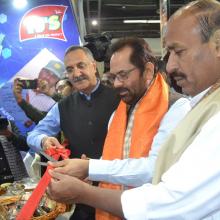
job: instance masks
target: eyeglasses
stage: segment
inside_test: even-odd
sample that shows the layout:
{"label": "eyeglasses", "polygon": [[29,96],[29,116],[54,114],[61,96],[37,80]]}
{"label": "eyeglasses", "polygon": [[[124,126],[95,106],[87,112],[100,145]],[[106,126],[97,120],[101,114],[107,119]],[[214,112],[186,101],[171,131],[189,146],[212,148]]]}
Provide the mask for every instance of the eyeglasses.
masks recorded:
{"label": "eyeglasses", "polygon": [[85,70],[88,66],[89,64],[82,62],[77,63],[76,65],[72,66],[68,66],[66,69],[66,71],[67,75],[72,74],[75,70],[76,68],[80,70]]}
{"label": "eyeglasses", "polygon": [[133,68],[129,70],[124,70],[120,71],[117,73],[116,74],[110,73],[109,74],[108,79],[112,82],[110,83],[114,83],[116,79],[121,82],[123,82],[128,79],[130,73],[136,69],[138,68],[136,67]]}

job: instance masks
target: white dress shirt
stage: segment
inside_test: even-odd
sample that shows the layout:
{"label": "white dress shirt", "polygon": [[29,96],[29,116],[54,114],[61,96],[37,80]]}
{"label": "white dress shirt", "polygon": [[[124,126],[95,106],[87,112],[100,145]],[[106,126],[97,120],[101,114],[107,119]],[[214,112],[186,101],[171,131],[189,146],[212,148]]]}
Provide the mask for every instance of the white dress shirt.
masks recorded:
{"label": "white dress shirt", "polygon": [[152,146],[148,157],[144,158],[135,159],[113,160],[112,161],[106,160],[95,160],[91,159],[89,165],[89,179],[95,181],[105,181],[113,183],[116,183],[128,186],[140,186],[148,182],[151,182],[154,169],[155,161],[157,157],[158,153],[160,147],[171,131],[175,128],[178,123],[186,114],[191,109],[191,105],[189,99],[185,98],[180,98],[171,106],[169,110],[165,115],[162,120],[158,131],[153,140]]}
{"label": "white dress shirt", "polygon": [[[148,183],[140,187],[129,190],[123,192],[121,199],[124,215],[126,219],[135,220],[198,220],[202,219],[209,220],[220,220],[220,214],[220,148],[219,142],[220,128],[220,112],[213,116],[205,123],[200,132],[191,144],[184,152],[178,161],[165,172],[162,176],[162,180],[159,184],[155,185]],[[195,98],[192,103],[194,104]]]}

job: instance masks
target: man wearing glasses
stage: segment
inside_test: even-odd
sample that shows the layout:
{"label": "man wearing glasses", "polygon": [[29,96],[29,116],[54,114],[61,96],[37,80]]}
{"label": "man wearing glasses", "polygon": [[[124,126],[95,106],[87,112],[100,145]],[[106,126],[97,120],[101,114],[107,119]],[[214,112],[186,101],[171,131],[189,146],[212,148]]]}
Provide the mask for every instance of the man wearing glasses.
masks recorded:
{"label": "man wearing glasses", "polygon": [[[110,68],[109,79],[120,96],[121,97],[121,101],[113,116],[104,145],[102,159],[107,160],[147,157],[153,138],[157,132],[161,120],[168,109],[168,86],[161,74],[158,72],[157,67],[156,59],[153,55],[147,43],[144,39],[134,38],[129,38],[125,39],[121,39],[112,46],[112,54],[110,62]],[[116,219],[116,216],[113,216],[109,213],[97,209],[96,220]],[[122,189],[122,185],[118,185],[101,182],[100,187],[105,188],[118,189]]]}
{"label": "man wearing glasses", "polygon": [[[69,147],[71,151],[71,158],[80,158],[82,154],[86,154],[88,157],[95,158],[100,158],[102,152],[104,141],[107,131],[107,127],[109,119],[112,113],[118,105],[119,101],[119,98],[113,89],[100,84],[100,80],[96,76],[96,63],[91,52],[86,48],[78,46],[72,46],[65,52],[64,62],[67,75],[74,88],[77,91],[53,106],[47,115],[35,128],[29,135],[27,140],[30,147],[38,152],[41,148],[46,149],[52,147],[62,147],[58,140],[55,137],[61,129],[69,142]],[[94,219],[94,209],[82,205],[77,205],[73,215],[70,219],[83,220],[90,220]]]}

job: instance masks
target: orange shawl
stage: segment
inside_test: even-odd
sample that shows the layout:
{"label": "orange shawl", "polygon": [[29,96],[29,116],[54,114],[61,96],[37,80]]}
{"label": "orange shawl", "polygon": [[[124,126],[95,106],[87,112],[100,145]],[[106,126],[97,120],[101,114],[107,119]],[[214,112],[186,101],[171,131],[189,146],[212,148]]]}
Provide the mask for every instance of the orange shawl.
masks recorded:
{"label": "orange shawl", "polygon": [[[139,102],[139,105],[134,113],[133,129],[131,135],[131,143],[129,155],[130,158],[135,158],[146,157],[151,147],[152,142],[155,135],[159,127],[161,120],[168,109],[168,87],[166,83],[161,74],[157,74],[156,78],[148,90]],[[107,135],[105,141],[103,150],[102,159],[106,160],[123,159],[123,150],[124,138],[127,125],[127,107],[125,103],[121,101],[115,113]],[[118,220],[119,218],[101,210],[97,210],[96,215],[96,220]],[[99,186],[103,188],[116,189],[121,189],[121,186],[119,185],[112,184],[101,182]]]}

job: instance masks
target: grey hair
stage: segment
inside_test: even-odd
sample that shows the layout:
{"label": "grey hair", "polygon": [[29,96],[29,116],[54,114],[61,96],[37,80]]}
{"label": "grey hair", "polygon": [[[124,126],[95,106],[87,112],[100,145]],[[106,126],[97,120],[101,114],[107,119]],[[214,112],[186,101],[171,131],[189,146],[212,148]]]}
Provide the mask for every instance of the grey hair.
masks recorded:
{"label": "grey hair", "polygon": [[82,50],[88,57],[89,58],[93,61],[94,61],[94,58],[92,52],[86,47],[73,45],[68,48],[67,49],[65,52],[65,56],[71,52],[74,51],[78,50]]}

